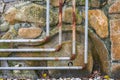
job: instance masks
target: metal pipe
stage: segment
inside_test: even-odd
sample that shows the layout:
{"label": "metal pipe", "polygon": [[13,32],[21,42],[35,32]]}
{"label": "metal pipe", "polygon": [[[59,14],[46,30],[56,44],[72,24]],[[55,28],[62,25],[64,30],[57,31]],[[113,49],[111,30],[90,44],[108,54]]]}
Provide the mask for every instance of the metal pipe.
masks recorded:
{"label": "metal pipe", "polygon": [[59,29],[59,45],[63,44],[62,43],[62,4],[63,6],[62,0],[59,0],[59,25],[58,23]]}
{"label": "metal pipe", "polygon": [[74,0],[72,0],[72,6],[73,10],[72,8],[73,12],[73,17],[72,30],[72,54],[71,59],[75,59],[76,55],[76,8],[75,10],[76,6],[76,1]]}
{"label": "metal pipe", "polygon": [[0,49],[0,52],[53,52],[57,50],[53,48],[40,49],[42,48],[39,49],[35,49],[37,48],[34,49],[34,48],[31,48],[27,49]]}
{"label": "metal pipe", "polygon": [[45,40],[43,39],[15,39],[13,40],[0,40],[0,43],[4,43],[3,42],[7,43],[16,42],[21,42],[19,43],[24,42],[41,42]]}
{"label": "metal pipe", "polygon": [[60,66],[58,67],[0,67],[0,70],[64,70],[69,69],[67,70],[72,69],[83,69],[83,67],[81,66],[75,66],[71,67],[65,66]]}
{"label": "metal pipe", "polygon": [[70,57],[0,57],[0,60],[3,60],[1,61],[6,60],[18,60],[16,61],[23,60],[57,60],[55,61],[60,60],[70,60]]}
{"label": "metal pipe", "polygon": [[49,10],[50,6],[49,5],[50,1],[49,0],[45,0],[47,1],[46,9],[47,7],[46,18],[46,36],[49,36],[49,29],[50,31],[49,26],[49,21],[50,15],[49,17],[49,12],[50,8]]}
{"label": "metal pipe", "polygon": [[85,3],[85,42],[84,47],[85,45],[84,50],[84,63],[87,64],[88,62],[88,0],[86,0]]}

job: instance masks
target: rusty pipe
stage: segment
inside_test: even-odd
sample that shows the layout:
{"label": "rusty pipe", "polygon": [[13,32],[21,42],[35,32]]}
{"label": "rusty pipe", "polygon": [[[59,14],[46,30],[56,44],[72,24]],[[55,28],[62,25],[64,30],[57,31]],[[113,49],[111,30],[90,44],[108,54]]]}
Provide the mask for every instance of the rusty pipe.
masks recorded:
{"label": "rusty pipe", "polygon": [[73,14],[72,12],[73,17],[72,30],[72,53],[71,60],[74,60],[76,57],[76,1],[74,0],[72,0],[72,6]]}
{"label": "rusty pipe", "polygon": [[62,4],[63,6],[62,0],[59,0],[59,25],[58,23],[59,31],[59,45],[63,44],[62,43]]}

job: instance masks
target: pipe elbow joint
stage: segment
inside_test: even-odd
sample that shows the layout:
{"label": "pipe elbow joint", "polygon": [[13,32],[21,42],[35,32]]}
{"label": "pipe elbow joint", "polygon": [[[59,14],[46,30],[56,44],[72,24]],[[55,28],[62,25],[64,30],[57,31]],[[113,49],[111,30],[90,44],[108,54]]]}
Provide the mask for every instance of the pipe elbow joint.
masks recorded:
{"label": "pipe elbow joint", "polygon": [[82,69],[86,69],[87,68],[87,64],[84,64]]}
{"label": "pipe elbow joint", "polygon": [[47,36],[46,37],[44,40],[44,42],[48,42],[50,38],[51,37]]}
{"label": "pipe elbow joint", "polygon": [[55,51],[60,51],[60,50],[62,47],[62,45],[59,45],[57,46]]}
{"label": "pipe elbow joint", "polygon": [[70,58],[71,60],[75,60],[76,56],[76,54],[72,54]]}

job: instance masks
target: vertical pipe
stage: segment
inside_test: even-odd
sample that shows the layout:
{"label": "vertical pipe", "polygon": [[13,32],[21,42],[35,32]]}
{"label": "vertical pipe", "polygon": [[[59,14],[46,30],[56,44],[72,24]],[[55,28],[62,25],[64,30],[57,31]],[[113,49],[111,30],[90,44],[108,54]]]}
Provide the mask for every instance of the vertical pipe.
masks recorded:
{"label": "vertical pipe", "polygon": [[76,9],[75,11],[76,5],[76,1],[74,0],[72,0],[72,4],[73,12],[73,17],[72,30],[72,53],[75,58],[76,50]]}
{"label": "vertical pipe", "polygon": [[84,52],[84,63],[87,64],[88,62],[88,0],[86,0],[85,3],[85,42],[84,47],[85,45]]}
{"label": "vertical pipe", "polygon": [[62,0],[59,0],[59,45],[63,44],[62,43]]}
{"label": "vertical pipe", "polygon": [[49,26],[49,18],[50,18],[49,14],[50,6],[49,7],[50,3],[49,5],[50,1],[51,0],[45,0],[47,1],[46,6],[47,10],[46,8],[46,34],[47,38],[49,35],[49,29],[50,31]]}

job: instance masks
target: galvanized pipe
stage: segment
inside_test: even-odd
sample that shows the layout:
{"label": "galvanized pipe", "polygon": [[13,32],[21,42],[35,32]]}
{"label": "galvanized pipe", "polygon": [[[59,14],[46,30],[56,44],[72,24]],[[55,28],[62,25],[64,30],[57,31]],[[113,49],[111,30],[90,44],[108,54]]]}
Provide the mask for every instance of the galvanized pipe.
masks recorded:
{"label": "galvanized pipe", "polygon": [[0,40],[0,43],[6,43],[17,42],[15,43],[19,42],[22,43],[23,42],[27,42],[25,43],[29,42],[33,42],[31,43],[37,42],[41,42],[45,40],[43,39],[16,39],[12,40]]}
{"label": "galvanized pipe", "polygon": [[46,18],[46,36],[49,36],[49,29],[50,31],[49,26],[49,18],[50,18],[49,14],[50,6],[49,7],[50,3],[49,5],[50,1],[51,0],[46,0],[47,2],[46,9],[47,7]]}
{"label": "galvanized pipe", "polygon": [[53,48],[47,48],[43,49],[39,48],[41,49],[35,49],[37,48],[33,49],[35,48],[31,48],[27,49],[0,49],[0,52],[53,52],[57,50]]}
{"label": "galvanized pipe", "polygon": [[88,62],[88,1],[90,0],[86,0],[85,3],[85,42],[84,47],[85,45],[84,50],[84,63],[87,64]]}
{"label": "galvanized pipe", "polygon": [[59,45],[63,44],[62,43],[62,4],[63,6],[62,0],[59,0],[59,25],[58,23],[59,29]]}
{"label": "galvanized pipe", "polygon": [[75,66],[71,67],[65,66],[60,66],[58,67],[0,67],[0,70],[65,70],[69,69],[67,70],[72,69],[83,69],[83,67],[81,66]]}
{"label": "galvanized pipe", "polygon": [[4,61],[5,60],[18,60],[16,61],[23,60],[56,60],[54,61],[63,60],[70,60],[70,57],[0,57],[0,60]]}

